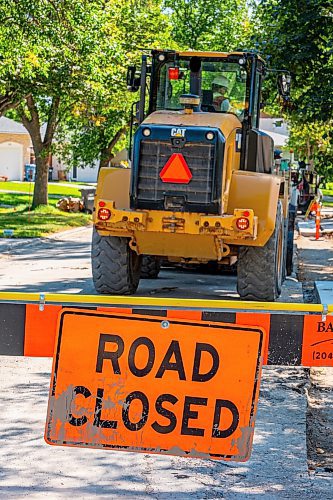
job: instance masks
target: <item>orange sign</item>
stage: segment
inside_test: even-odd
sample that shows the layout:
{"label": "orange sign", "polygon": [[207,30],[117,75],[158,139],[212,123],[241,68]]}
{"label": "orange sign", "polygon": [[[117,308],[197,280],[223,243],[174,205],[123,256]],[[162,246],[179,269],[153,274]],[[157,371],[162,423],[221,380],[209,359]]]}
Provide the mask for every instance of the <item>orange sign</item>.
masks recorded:
{"label": "orange sign", "polygon": [[164,318],[82,310],[64,309],[60,314],[50,393],[45,439],[50,444],[91,447],[241,461],[248,460],[251,450],[259,388],[264,331],[258,327]]}
{"label": "orange sign", "polygon": [[302,364],[305,366],[333,366],[333,316],[331,315],[326,317],[324,322],[321,317],[317,315],[308,315],[304,317],[303,341],[302,350]]}
{"label": "orange sign", "polygon": [[188,184],[192,178],[192,174],[189,168],[183,155],[179,153],[173,153],[163,168],[160,174],[161,180],[166,183],[179,183]]}

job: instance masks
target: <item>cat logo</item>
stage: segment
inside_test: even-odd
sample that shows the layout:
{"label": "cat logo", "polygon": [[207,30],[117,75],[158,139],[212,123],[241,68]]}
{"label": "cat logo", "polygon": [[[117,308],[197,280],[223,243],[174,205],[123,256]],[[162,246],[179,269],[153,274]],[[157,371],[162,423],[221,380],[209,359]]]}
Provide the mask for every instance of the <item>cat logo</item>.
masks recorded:
{"label": "cat logo", "polygon": [[172,128],[171,131],[171,137],[185,137],[186,128]]}

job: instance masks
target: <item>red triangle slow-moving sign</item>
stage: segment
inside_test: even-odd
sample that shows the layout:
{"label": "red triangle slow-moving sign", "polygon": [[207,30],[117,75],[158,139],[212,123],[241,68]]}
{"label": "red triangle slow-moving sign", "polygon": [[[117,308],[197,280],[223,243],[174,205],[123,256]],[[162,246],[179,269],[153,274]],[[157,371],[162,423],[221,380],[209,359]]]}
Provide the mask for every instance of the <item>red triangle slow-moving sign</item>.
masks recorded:
{"label": "red triangle slow-moving sign", "polygon": [[160,174],[161,180],[166,183],[179,183],[188,184],[192,178],[192,174],[189,168],[183,155],[179,153],[173,153],[163,168]]}

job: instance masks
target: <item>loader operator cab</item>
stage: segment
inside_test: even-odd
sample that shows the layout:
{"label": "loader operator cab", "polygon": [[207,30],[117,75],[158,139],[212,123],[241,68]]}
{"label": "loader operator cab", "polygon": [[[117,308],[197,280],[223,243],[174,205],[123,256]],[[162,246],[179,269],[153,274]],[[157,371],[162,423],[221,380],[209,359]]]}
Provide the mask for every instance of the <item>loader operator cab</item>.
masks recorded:
{"label": "loader operator cab", "polygon": [[180,102],[180,96],[184,94],[193,94],[200,96],[200,104],[195,111],[219,113],[232,113],[242,122],[250,123],[250,127],[257,128],[259,124],[259,112],[261,84],[264,73],[264,64],[262,59],[256,54],[250,52],[229,54],[209,52],[205,53],[185,52],[161,51],[153,50],[151,56],[143,55],[140,76],[133,65],[129,69],[127,79],[128,90],[137,91],[141,85],[141,93],[137,116],[139,123],[152,112],[160,110],[182,110],[183,107]]}
{"label": "loader operator cab", "polygon": [[[242,120],[243,118],[246,105],[246,89],[247,73],[245,69],[237,63],[230,63],[218,61],[204,61],[200,58],[194,57],[179,62],[179,67],[175,67],[173,60],[165,64],[160,68],[157,89],[156,110],[162,109],[177,110],[183,109],[180,103],[180,96],[184,94],[197,94],[201,97],[200,110],[206,112],[229,112],[233,113]],[[191,71],[193,65],[196,70],[199,66],[199,72]]]}
{"label": "loader operator cab", "polygon": [[[132,121],[130,139],[130,150],[132,154],[133,123],[140,125],[147,117],[157,112],[181,113],[184,109],[182,96],[197,96],[200,100],[198,105],[192,106],[193,112],[203,114],[208,113],[216,115],[232,115],[238,119],[239,135],[238,147],[240,154],[240,169],[260,172],[271,173],[273,166],[273,142],[271,138],[259,131],[260,99],[262,82],[265,72],[264,62],[256,53],[248,52],[223,53],[213,52],[182,52],[153,50],[151,55],[143,55],[140,73],[135,66],[129,67],[127,77],[127,86],[130,91],[140,91],[140,99],[136,104],[136,117]],[[257,161],[260,154],[264,161]]]}

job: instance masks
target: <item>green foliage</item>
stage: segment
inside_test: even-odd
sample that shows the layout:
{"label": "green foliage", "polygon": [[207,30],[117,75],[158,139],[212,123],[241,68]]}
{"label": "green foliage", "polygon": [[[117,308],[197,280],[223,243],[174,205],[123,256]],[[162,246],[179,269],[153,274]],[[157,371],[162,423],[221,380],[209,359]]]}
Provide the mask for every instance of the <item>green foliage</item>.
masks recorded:
{"label": "green foliage", "polygon": [[255,24],[255,33],[253,37],[253,41],[264,56],[269,56],[271,65],[280,69],[285,68],[293,74],[294,99],[299,120],[320,120],[325,121],[333,117],[333,26],[332,5],[326,0],[286,0],[282,2],[278,0],[261,0],[252,18]]}
{"label": "green foliage", "polygon": [[170,15],[172,26],[172,36],[182,49],[208,50],[232,50],[244,45],[249,34],[250,29],[247,12],[246,0],[226,0],[223,2],[217,2],[214,0],[165,0],[164,3],[166,10]]}
{"label": "green foliage", "polygon": [[[254,26],[254,34],[251,42],[269,61],[272,68],[286,69],[292,73],[292,99],[294,103],[294,108],[289,117],[291,125],[291,136],[290,143],[306,161],[313,163],[318,170],[328,178],[332,176],[332,163],[333,137],[332,133],[333,115],[333,27],[332,2],[324,0],[262,0],[253,7],[252,19]],[[266,82],[266,86],[270,91],[270,99],[272,100],[276,91],[275,83],[276,75]],[[277,108],[273,106],[272,110],[276,112]]]}
{"label": "green foliage", "polygon": [[19,99],[31,93],[38,98],[38,106],[42,123],[48,116],[51,96],[76,97],[84,94],[85,90],[90,88],[93,80],[98,81],[101,71],[98,61],[105,45],[101,39],[101,34],[105,28],[105,20],[101,15],[101,2],[88,0],[78,0],[71,2],[59,0],[53,2],[40,0],[0,0],[0,16],[2,20],[0,28],[0,42],[2,61],[0,67],[0,93],[3,95],[9,92]]}
{"label": "green foliage", "polygon": [[324,176],[326,180],[333,179],[333,142],[332,137],[333,123],[324,123],[317,121],[318,122],[299,123],[295,122],[291,124],[289,144],[297,153],[299,158],[304,160],[310,162],[318,173]]}
{"label": "green foliage", "polygon": [[[0,68],[0,113],[6,111],[12,106],[16,108],[18,117],[30,133],[35,152],[37,169],[33,205],[47,204],[47,159],[52,150],[53,141],[60,121],[66,119],[75,103],[89,95],[93,89],[99,89],[104,83],[105,66],[112,66],[111,59],[117,61],[120,57],[115,39],[117,28],[112,13],[111,2],[107,3],[100,0],[23,0],[19,2],[15,0],[0,0],[0,53],[2,57]],[[40,127],[45,122],[45,132],[41,134]]]}
{"label": "green foliage", "polygon": [[125,136],[128,130],[131,109],[133,102],[138,100],[138,95],[128,93],[126,86],[126,71],[129,64],[140,63],[141,49],[156,47],[172,48],[174,44],[170,39],[170,30],[167,16],[162,13],[160,0],[149,0],[138,2],[128,1],[107,3],[112,12],[112,18],[109,23],[107,36],[112,37],[117,51],[117,58],[110,51],[106,61],[99,61],[99,65],[103,68],[102,77],[98,85],[94,85],[72,105],[69,116],[61,122],[57,152],[66,160],[67,164],[79,166],[90,165],[102,154],[109,159],[117,151],[126,146]]}

